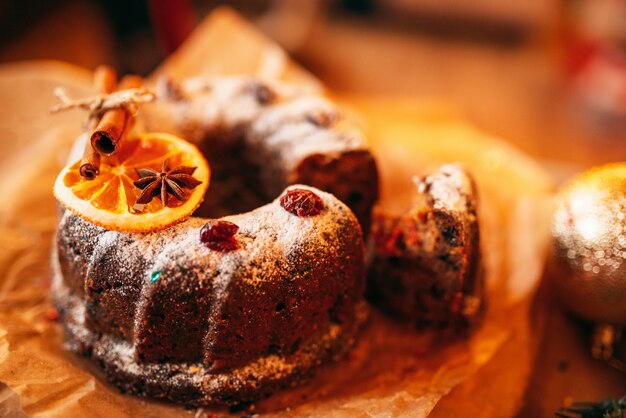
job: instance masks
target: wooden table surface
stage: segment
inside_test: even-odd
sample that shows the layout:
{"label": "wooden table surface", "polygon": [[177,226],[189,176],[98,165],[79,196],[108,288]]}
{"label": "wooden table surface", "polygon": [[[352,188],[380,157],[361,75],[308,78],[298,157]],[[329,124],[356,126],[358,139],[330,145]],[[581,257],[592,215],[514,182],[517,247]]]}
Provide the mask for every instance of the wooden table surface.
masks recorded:
{"label": "wooden table surface", "polygon": [[[533,39],[519,46],[505,47],[467,41],[453,41],[404,33],[363,20],[331,19],[316,23],[306,41],[296,46],[294,52],[297,59],[334,90],[349,93],[427,97],[445,100],[484,131],[503,137],[536,158],[560,180],[583,168],[609,161],[623,160],[626,155],[626,132],[616,130],[599,134],[584,118],[572,110],[564,95],[565,85],[559,63],[558,45],[554,39]],[[567,316],[554,304],[547,289],[541,289],[534,303],[549,311],[544,326],[537,330],[539,352],[520,416],[550,417],[566,398],[578,400],[595,400],[626,395],[626,376],[592,359],[589,354],[589,327]],[[0,61],[30,58],[58,58],[89,67],[112,60],[112,41],[107,35],[106,23],[96,11],[78,3],[69,3],[32,31],[0,49]],[[65,48],[66,43],[61,39],[81,39],[80,48]],[[68,22],[67,15],[83,17]],[[62,25],[64,37],[55,29]],[[44,44],[39,39],[55,39]],[[86,27],[103,29],[85,31]]]}

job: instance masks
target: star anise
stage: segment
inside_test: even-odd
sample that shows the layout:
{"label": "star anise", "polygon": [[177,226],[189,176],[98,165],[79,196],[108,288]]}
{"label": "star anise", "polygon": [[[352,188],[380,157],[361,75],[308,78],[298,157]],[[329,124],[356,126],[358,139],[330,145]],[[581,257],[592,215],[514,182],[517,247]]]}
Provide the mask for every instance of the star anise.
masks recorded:
{"label": "star anise", "polygon": [[133,184],[143,190],[135,202],[138,204],[147,204],[156,196],[160,196],[163,205],[166,206],[170,195],[181,201],[185,201],[189,198],[183,189],[192,189],[203,183],[192,176],[197,167],[184,166],[180,166],[170,170],[168,160],[165,160],[162,165],[161,172],[148,168],[140,168],[135,170],[139,177]]}

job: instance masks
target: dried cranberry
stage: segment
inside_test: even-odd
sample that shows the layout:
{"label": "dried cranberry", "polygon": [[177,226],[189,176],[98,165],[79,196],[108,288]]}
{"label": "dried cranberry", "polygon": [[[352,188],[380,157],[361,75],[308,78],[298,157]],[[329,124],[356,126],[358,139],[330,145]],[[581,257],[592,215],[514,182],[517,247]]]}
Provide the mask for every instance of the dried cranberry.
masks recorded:
{"label": "dried cranberry", "polygon": [[239,228],[237,225],[231,222],[219,220],[212,220],[203,226],[200,232],[200,239],[203,244],[210,249],[218,251],[227,252],[235,250],[239,248],[239,244],[234,237]]}
{"label": "dried cranberry", "polygon": [[322,199],[310,190],[296,188],[288,191],[280,198],[280,204],[285,210],[299,217],[314,216],[320,213],[324,206]]}

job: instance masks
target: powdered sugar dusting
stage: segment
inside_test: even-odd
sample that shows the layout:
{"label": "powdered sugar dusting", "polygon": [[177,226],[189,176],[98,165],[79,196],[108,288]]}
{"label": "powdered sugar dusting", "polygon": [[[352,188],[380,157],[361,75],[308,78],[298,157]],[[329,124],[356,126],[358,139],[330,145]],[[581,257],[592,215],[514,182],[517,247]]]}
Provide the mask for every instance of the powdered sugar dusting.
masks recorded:
{"label": "powdered sugar dusting", "polygon": [[[174,266],[193,265],[201,261],[203,269],[198,276],[199,280],[213,278],[212,271],[228,272],[245,270],[241,277],[249,286],[254,286],[261,282],[273,279],[272,269],[280,268],[280,262],[270,265],[253,262],[269,254],[277,260],[284,260],[296,249],[303,251],[314,250],[329,254],[339,247],[340,236],[336,233],[342,229],[342,225],[355,225],[356,220],[351,212],[346,206],[331,195],[311,187],[300,185],[292,185],[287,190],[300,188],[312,191],[323,199],[325,207],[316,217],[299,217],[288,212],[281,207],[278,198],[273,202],[249,213],[224,217],[223,219],[236,224],[240,228],[235,237],[241,246],[240,250],[225,253],[208,249],[201,243],[199,233],[204,223],[203,219],[193,217],[183,223],[163,231],[136,236],[133,248],[143,248],[149,259],[154,260],[146,272],[169,270]],[[125,235],[121,233],[107,232],[103,234],[107,241],[112,234]]]}
{"label": "powdered sugar dusting", "polygon": [[465,170],[457,164],[444,164],[436,171],[422,179],[416,177],[413,180],[421,194],[428,194],[433,200],[433,207],[440,209],[444,209],[462,212],[467,208],[469,199],[475,196],[474,188],[469,177],[465,174]]}
{"label": "powdered sugar dusting", "polygon": [[[164,119],[171,121],[165,125],[189,140],[197,143],[203,140],[207,133],[218,127],[224,131],[242,137],[252,151],[248,157],[263,159],[265,153],[258,154],[259,142],[263,143],[262,147],[270,152],[280,152],[287,157],[280,163],[289,169],[298,161],[314,153],[338,153],[366,149],[366,142],[360,131],[343,118],[341,111],[328,100],[311,94],[295,86],[269,79],[241,76],[213,78],[201,77],[182,81],[180,87],[183,97],[147,106],[143,116],[147,129],[162,124]],[[277,99],[267,104],[259,103],[249,87],[259,82],[273,91]],[[331,115],[337,128],[322,129],[311,122],[311,116],[321,113]],[[163,92],[159,96],[167,97]]]}

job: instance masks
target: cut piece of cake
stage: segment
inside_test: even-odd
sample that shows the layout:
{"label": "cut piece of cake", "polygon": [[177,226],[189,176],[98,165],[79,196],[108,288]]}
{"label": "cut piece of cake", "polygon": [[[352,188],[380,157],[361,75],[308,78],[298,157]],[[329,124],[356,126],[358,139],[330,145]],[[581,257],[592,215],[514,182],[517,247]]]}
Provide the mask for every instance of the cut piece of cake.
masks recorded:
{"label": "cut piece of cake", "polygon": [[463,167],[457,164],[446,164],[426,176],[414,180],[416,188],[412,205],[407,211],[397,216],[379,210],[375,211],[372,233],[374,241],[374,254],[370,268],[368,284],[368,297],[375,304],[394,316],[414,323],[419,326],[462,327],[471,324],[479,317],[483,307],[483,277],[481,265],[479,228],[476,210],[477,206],[476,188],[471,177]]}

